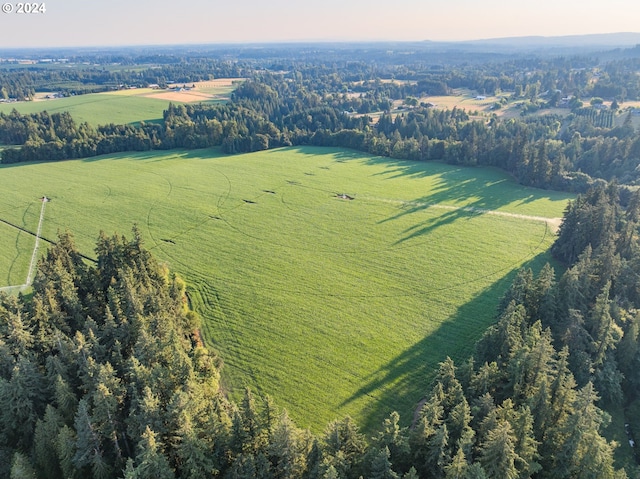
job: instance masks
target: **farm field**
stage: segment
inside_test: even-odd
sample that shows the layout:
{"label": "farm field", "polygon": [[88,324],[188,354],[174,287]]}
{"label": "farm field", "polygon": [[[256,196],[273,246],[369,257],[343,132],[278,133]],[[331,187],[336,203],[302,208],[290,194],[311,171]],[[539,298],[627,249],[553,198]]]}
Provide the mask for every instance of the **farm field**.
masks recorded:
{"label": "farm field", "polygon": [[[437,109],[462,109],[470,114],[474,112],[479,117],[493,115],[507,119],[520,117],[522,112],[518,105],[525,103],[525,100],[519,99],[515,101],[511,99],[511,93],[504,93],[496,96],[484,95],[480,97],[472,90],[460,88],[454,90],[452,95],[430,96],[420,98],[419,102],[430,103]],[[628,114],[628,109],[640,108],[640,101],[627,101],[622,104],[620,111],[613,112],[613,126],[622,126]],[[551,114],[566,117],[572,112],[569,108],[543,108],[530,115],[539,116]],[[635,129],[640,128],[640,116],[632,115],[632,123]],[[493,109],[494,103],[499,102],[504,98],[508,103],[499,109]],[[394,105],[397,108],[402,108],[402,101],[397,100]],[[585,106],[589,106],[588,99],[584,99]],[[605,105],[610,108],[611,102],[606,101]]]}
{"label": "farm field", "polygon": [[236,400],[247,385],[259,394],[270,394],[281,407],[285,407],[298,425],[318,432],[332,419],[350,414],[366,429],[377,425],[393,410],[399,410],[406,425],[428,386],[435,366],[448,355],[460,363],[472,352],[473,344],[492,321],[498,301],[519,267],[541,268],[550,258],[547,251],[570,195],[521,187],[499,170],[454,167],[438,163],[417,163],[370,156],[346,150],[307,147],[283,149],[226,157],[215,149],[127,154],[62,162],[0,167],[0,286],[24,283],[35,238],[15,227],[36,231],[43,195],[49,197],[41,235],[52,240],[60,230],[71,229],[81,252],[91,257],[99,230],[130,235],[131,225],[138,224],[149,250],[186,280],[194,308],[202,315],[205,341],[219,352],[224,362],[223,385]]}
{"label": "farm field", "polygon": [[35,101],[8,103],[0,103],[0,112],[8,113],[15,108],[18,112],[25,114],[47,111],[51,113],[69,111],[74,119],[78,123],[86,122],[94,126],[111,123],[118,124],[123,124],[153,121],[161,119],[164,111],[170,103],[211,102],[226,101],[236,85],[233,81],[241,79],[220,79],[207,82],[196,83],[196,88],[188,91],[155,90],[147,88],[120,90],[111,92],[88,94],[62,98],[44,99],[44,94],[39,94],[39,99]]}
{"label": "farm field", "polygon": [[9,113],[14,109],[23,114],[27,114],[45,111],[50,113],[69,112],[77,123],[87,122],[93,126],[112,123],[123,124],[157,120],[162,118],[163,111],[167,108],[169,101],[128,95],[117,95],[110,93],[95,93],[64,98],[36,101],[8,103],[0,104],[0,112]]}

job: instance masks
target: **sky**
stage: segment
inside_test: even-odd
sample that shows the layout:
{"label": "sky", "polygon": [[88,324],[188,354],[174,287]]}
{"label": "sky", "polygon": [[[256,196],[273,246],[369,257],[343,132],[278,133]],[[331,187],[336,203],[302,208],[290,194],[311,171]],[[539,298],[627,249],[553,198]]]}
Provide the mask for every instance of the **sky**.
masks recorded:
{"label": "sky", "polygon": [[0,48],[84,46],[192,44],[215,43],[249,43],[315,41],[452,41],[534,35],[549,36],[640,31],[640,0],[539,0],[526,2],[515,0],[191,0],[44,0],[44,13],[17,13],[20,2],[0,0]]}

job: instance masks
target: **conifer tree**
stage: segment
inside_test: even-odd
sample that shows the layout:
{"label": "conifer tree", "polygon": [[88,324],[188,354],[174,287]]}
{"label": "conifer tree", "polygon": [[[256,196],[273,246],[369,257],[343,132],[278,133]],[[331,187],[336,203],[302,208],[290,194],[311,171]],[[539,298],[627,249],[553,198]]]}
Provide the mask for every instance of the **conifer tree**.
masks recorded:
{"label": "conifer tree", "polygon": [[142,435],[141,439],[137,447],[137,452],[134,463],[135,463],[134,473],[136,479],[173,479],[175,475],[169,464],[169,462],[163,453],[161,445],[158,441],[155,433],[148,427],[147,427]]}
{"label": "conifer tree", "polygon": [[45,379],[35,364],[24,356],[19,356],[8,381],[0,378],[0,426],[7,438],[8,443],[24,450],[28,450],[32,440],[36,421],[44,411],[47,400],[45,383]]}
{"label": "conifer tree", "polygon": [[393,471],[391,461],[390,463],[389,456],[390,454],[388,448],[384,448],[379,450],[377,455],[373,459],[371,466],[371,474],[369,475],[370,479],[397,479],[398,475]]}
{"label": "conifer tree", "polygon": [[33,448],[34,465],[40,478],[47,479],[58,479],[63,477],[57,452],[57,439],[63,424],[63,419],[55,408],[48,404],[43,418],[37,421],[34,435]]}
{"label": "conifer tree", "polygon": [[519,472],[516,466],[516,462],[523,460],[515,453],[515,441],[511,426],[508,421],[503,420],[498,422],[495,428],[489,431],[485,440],[481,445],[481,453],[480,462],[488,477],[494,478],[515,479],[519,478]]}
{"label": "conifer tree", "polygon": [[269,455],[274,466],[275,476],[280,479],[293,479],[302,477],[306,466],[306,452],[302,443],[301,434],[293,423],[285,409],[282,413],[277,426],[273,434],[273,439],[269,446]]}
{"label": "conifer tree", "polygon": [[465,479],[466,477],[469,465],[466,459],[465,454],[460,447],[453,457],[451,463],[444,467],[445,475],[445,479]]}
{"label": "conifer tree", "polygon": [[444,467],[449,464],[451,460],[451,449],[449,441],[449,435],[446,423],[443,423],[436,431],[429,441],[429,447],[425,467],[425,471],[430,471],[433,476],[437,478],[440,478],[444,476]]}
{"label": "conifer tree", "polygon": [[30,462],[28,457],[22,453],[16,452],[13,457],[10,473],[9,479],[37,479],[36,471]]}
{"label": "conifer tree", "polygon": [[72,460],[75,467],[86,474],[96,465],[101,470],[103,462],[103,451],[101,441],[89,412],[88,401],[83,398],[79,403],[74,423],[74,428],[76,432],[76,450]]}
{"label": "conifer tree", "polygon": [[209,442],[214,438],[201,437],[193,423],[191,416],[183,412],[180,417],[180,427],[178,431],[178,439],[176,447],[176,452],[178,467],[177,467],[180,479],[209,479],[215,477],[220,471],[217,469],[209,447]]}
{"label": "conifer tree", "polygon": [[394,411],[383,422],[381,431],[373,439],[373,446],[380,450],[386,447],[389,451],[389,459],[394,465],[394,469],[400,473],[404,471],[408,470],[410,462],[410,448],[407,428],[400,427],[400,415]]}
{"label": "conifer tree", "polygon": [[324,435],[324,446],[325,462],[329,465],[334,465],[335,470],[342,476],[349,477],[356,477],[361,474],[362,462],[366,448],[364,437],[359,430],[353,419],[348,416],[343,419],[334,421],[328,425]]}
{"label": "conifer tree", "polygon": [[65,424],[60,430],[56,438],[56,452],[59,459],[60,468],[65,479],[72,479],[80,477],[80,471],[76,467],[74,463],[74,458],[76,451],[76,439],[74,431]]}

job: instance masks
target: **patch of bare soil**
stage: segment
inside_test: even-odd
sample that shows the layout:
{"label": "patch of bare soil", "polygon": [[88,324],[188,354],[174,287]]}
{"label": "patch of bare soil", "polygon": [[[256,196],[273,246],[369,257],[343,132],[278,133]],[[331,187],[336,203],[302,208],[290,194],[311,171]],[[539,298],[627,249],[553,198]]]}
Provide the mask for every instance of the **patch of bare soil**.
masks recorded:
{"label": "patch of bare soil", "polygon": [[199,92],[195,90],[184,90],[180,91],[166,91],[145,95],[146,97],[151,98],[186,103],[206,101],[214,99],[216,97],[210,93]]}

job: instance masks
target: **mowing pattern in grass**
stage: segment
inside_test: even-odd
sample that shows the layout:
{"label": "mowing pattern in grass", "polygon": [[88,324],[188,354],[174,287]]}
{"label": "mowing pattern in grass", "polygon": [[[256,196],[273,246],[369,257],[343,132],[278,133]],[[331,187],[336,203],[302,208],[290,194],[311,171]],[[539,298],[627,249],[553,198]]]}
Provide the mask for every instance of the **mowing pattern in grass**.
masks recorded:
{"label": "mowing pattern in grass", "polygon": [[[156,256],[184,276],[190,287],[192,303],[204,317],[204,337],[224,357],[224,384],[236,398],[246,384],[262,394],[269,393],[302,425],[318,430],[335,417],[351,414],[367,428],[396,408],[407,422],[427,386],[434,366],[448,355],[460,361],[470,353],[474,342],[492,320],[497,302],[516,269],[526,264],[541,268],[554,235],[546,222],[528,217],[561,217],[568,195],[519,187],[497,170],[456,168],[440,164],[405,162],[330,149],[300,148],[226,157],[213,150],[112,156],[108,158],[1,168],[0,175],[0,205],[17,205],[13,211],[3,207],[0,219],[36,227],[38,197],[45,193],[50,199],[42,236],[54,238],[58,229],[71,228],[81,251],[89,255],[99,231],[128,233],[133,222],[140,226],[148,246]],[[2,227],[0,233],[2,243],[15,241],[16,231]]]}

